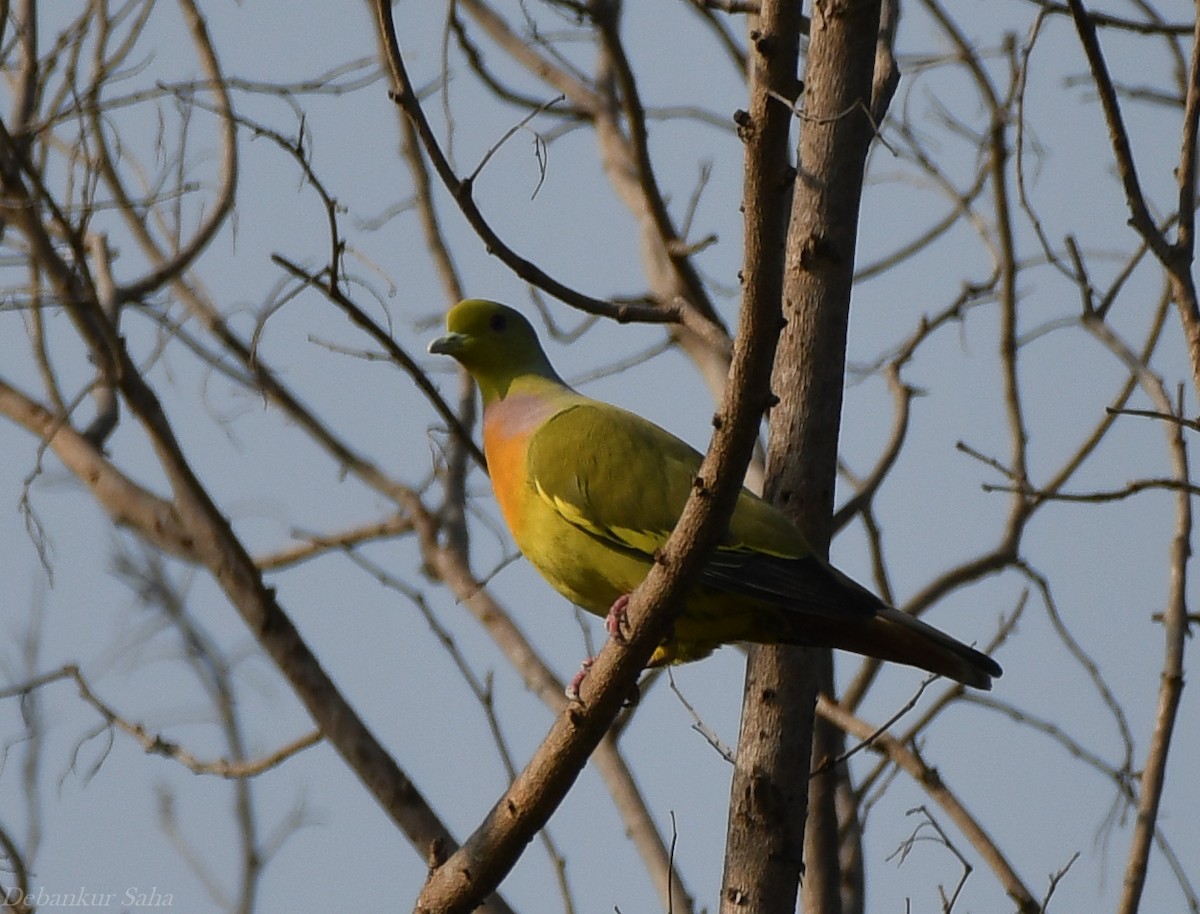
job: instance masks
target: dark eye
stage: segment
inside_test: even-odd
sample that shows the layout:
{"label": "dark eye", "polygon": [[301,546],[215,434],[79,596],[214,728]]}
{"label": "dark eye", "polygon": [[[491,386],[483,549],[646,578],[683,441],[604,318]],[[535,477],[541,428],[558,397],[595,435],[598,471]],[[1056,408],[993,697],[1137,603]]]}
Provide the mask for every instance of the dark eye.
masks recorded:
{"label": "dark eye", "polygon": [[498,313],[491,316],[490,321],[490,326],[493,331],[502,332],[506,329],[507,320],[505,314]]}

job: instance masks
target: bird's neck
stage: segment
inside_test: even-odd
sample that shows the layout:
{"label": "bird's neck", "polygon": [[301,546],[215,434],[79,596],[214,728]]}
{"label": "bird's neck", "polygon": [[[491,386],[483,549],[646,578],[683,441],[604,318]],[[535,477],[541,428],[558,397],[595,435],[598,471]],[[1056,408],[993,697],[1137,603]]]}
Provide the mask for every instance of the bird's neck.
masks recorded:
{"label": "bird's neck", "polygon": [[483,427],[484,449],[490,466],[510,460],[523,461],[528,438],[551,418],[574,404],[579,397],[565,385],[528,384],[523,381],[511,386],[507,395],[489,402],[485,398]]}
{"label": "bird's neck", "polygon": [[521,399],[532,398],[551,398],[575,393],[551,370],[543,373],[532,373],[526,372],[477,378],[485,409],[513,398]]}

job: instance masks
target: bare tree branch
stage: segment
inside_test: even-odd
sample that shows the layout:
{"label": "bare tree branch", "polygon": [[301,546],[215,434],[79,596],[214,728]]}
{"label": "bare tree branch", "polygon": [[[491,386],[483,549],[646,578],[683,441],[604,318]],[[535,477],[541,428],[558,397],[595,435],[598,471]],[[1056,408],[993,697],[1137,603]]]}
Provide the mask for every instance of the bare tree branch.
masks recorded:
{"label": "bare tree branch", "polygon": [[818,713],[848,734],[868,743],[873,750],[884,754],[915,781],[943,809],[996,875],[1022,914],[1034,914],[1041,910],[1035,897],[1025,885],[986,829],[965,807],[936,771],[927,764],[916,749],[906,745],[852,714],[839,704],[822,695],[818,701]]}

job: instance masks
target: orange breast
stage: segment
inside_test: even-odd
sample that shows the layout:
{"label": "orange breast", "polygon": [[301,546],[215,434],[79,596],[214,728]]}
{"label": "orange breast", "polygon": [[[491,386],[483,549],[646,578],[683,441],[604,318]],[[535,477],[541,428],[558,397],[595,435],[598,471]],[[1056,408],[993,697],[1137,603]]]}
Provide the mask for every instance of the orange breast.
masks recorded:
{"label": "orange breast", "polygon": [[492,485],[504,519],[519,547],[522,539],[524,512],[524,495],[528,482],[525,462],[526,454],[526,437],[522,434],[506,435],[501,423],[491,422],[485,423],[483,436],[485,453]]}

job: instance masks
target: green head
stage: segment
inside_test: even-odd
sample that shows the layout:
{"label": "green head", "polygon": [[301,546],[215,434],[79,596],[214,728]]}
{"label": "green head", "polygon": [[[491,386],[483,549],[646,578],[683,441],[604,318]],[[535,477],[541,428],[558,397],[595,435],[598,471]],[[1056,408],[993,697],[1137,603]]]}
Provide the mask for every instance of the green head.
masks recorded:
{"label": "green head", "polygon": [[429,353],[450,355],[471,373],[480,388],[485,404],[505,397],[516,380],[530,377],[548,379],[561,383],[549,362],[529,321],[516,310],[495,302],[479,299],[469,299],[456,304],[447,314],[447,333],[431,342],[428,347]]}

